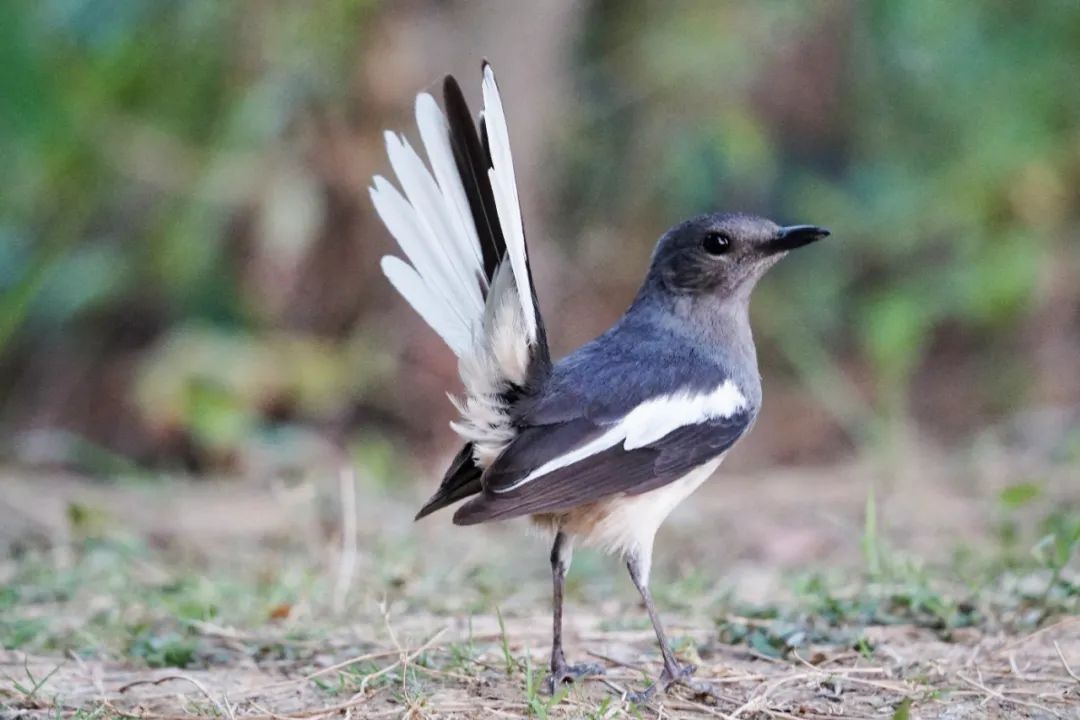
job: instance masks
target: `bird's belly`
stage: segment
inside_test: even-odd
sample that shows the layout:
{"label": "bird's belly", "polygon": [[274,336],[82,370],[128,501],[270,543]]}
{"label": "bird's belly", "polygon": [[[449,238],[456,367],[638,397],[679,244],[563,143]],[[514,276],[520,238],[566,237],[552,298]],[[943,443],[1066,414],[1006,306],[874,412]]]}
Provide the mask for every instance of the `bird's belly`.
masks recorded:
{"label": "bird's belly", "polygon": [[651,553],[653,539],[659,527],[676,506],[684,500],[715,472],[723,459],[723,455],[696,468],[680,478],[659,488],[636,495],[623,494],[592,502],[562,513],[533,516],[534,521],[543,526],[569,533],[586,545],[597,547],[607,552],[625,555],[644,550]]}

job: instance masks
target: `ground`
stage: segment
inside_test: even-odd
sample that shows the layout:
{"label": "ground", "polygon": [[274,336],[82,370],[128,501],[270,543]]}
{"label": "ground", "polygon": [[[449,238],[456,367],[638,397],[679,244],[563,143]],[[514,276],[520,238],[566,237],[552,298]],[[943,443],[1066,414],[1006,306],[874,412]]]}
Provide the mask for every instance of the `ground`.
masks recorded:
{"label": "ground", "polygon": [[455,529],[444,516],[411,523],[421,490],[390,490],[369,476],[281,481],[84,481],[9,472],[0,476],[0,544],[0,717],[160,718],[472,717],[971,718],[1080,718],[1080,589],[1076,564],[1080,527],[1075,464],[1003,457],[981,451],[953,459],[922,452],[919,466],[900,470],[879,460],[742,475],[720,472],[660,531],[653,588],[679,655],[716,688],[712,697],[694,697],[682,689],[637,708],[624,700],[625,690],[641,689],[660,669],[654,637],[625,573],[614,559],[579,550],[568,578],[567,651],[570,660],[602,662],[607,674],[549,697],[542,689],[550,636],[547,542],[518,523]]}

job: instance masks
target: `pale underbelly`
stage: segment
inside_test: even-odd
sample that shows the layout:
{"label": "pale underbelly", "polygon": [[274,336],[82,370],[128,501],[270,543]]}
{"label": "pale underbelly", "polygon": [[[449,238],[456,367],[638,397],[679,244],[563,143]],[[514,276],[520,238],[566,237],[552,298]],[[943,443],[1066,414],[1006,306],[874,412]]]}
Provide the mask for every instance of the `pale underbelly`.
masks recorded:
{"label": "pale underbelly", "polygon": [[640,552],[651,554],[653,539],[660,526],[677,505],[683,501],[713,474],[724,458],[721,456],[696,468],[680,478],[659,488],[636,495],[623,494],[588,503],[565,512],[533,515],[532,519],[535,523],[552,531],[560,530],[573,536],[582,544],[625,556]]}

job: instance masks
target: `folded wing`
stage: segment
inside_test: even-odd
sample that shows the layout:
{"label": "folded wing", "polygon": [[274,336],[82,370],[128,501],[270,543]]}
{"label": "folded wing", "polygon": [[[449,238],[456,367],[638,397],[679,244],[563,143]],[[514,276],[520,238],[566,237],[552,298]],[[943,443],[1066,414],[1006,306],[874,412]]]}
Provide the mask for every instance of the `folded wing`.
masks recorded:
{"label": "folded wing", "polygon": [[580,415],[525,428],[484,475],[484,494],[463,505],[454,516],[456,524],[469,524],[530,514],[563,511],[588,502],[622,493],[636,494],[650,491],[677,479],[728,450],[753,422],[753,410],[734,383],[727,379],[711,390],[688,390],[651,396],[622,409],[617,417],[606,411],[602,420],[587,416],[584,404]]}

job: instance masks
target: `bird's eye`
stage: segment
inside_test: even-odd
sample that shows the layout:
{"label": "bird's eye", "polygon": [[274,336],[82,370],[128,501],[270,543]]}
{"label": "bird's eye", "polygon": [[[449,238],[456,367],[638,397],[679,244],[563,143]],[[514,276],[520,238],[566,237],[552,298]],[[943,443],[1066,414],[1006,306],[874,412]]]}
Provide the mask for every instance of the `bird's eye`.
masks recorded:
{"label": "bird's eye", "polygon": [[722,255],[727,253],[731,248],[732,243],[730,238],[726,233],[718,232],[710,232],[705,235],[703,242],[703,249],[708,253],[712,255]]}

